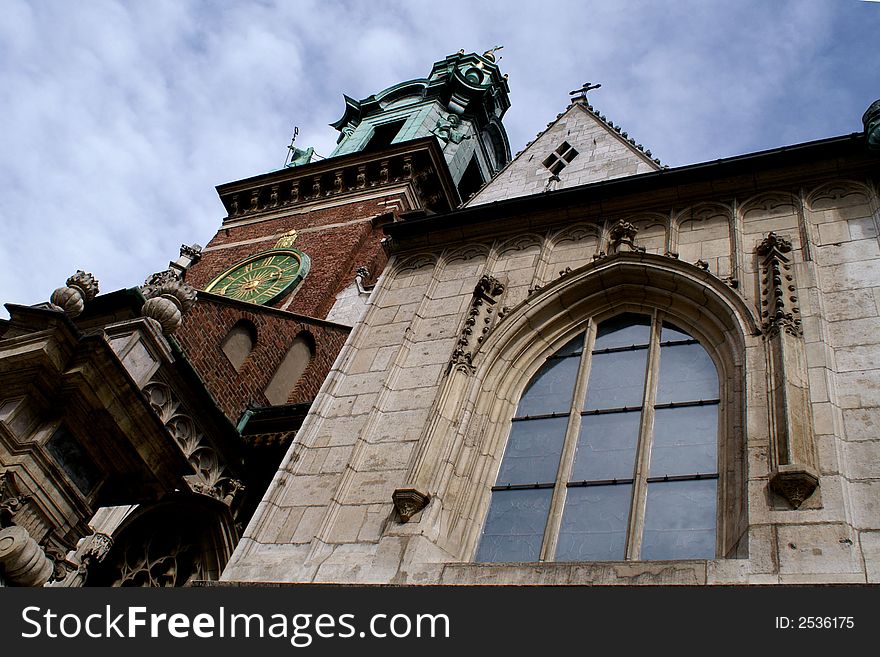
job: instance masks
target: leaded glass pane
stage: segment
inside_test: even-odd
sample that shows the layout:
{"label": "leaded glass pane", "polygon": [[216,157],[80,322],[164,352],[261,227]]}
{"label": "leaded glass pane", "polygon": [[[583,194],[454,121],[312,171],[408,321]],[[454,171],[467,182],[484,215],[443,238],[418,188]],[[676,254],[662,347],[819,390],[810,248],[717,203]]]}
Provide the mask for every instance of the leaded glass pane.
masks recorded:
{"label": "leaded glass pane", "polygon": [[564,561],[620,560],[624,558],[629,510],[632,488],[629,484],[574,487],[568,488],[556,553],[556,561]]}
{"label": "leaded glass pane", "polygon": [[717,457],[716,452],[717,438],[718,404],[672,408],[655,409],[654,434],[649,477],[694,474],[711,474],[717,472]]}
{"label": "leaded glass pane", "polygon": [[665,346],[660,349],[660,364],[657,403],[663,403],[685,401],[714,400],[719,398],[719,387],[717,371],[713,361],[701,345],[695,343],[682,345]]}
{"label": "leaded glass pane", "polygon": [[525,490],[497,490],[493,492],[487,519],[476,557],[477,562],[529,562],[538,561],[552,495],[552,489],[529,489]]}
{"label": "leaded glass pane", "polygon": [[582,416],[576,454],[570,481],[629,479],[633,477],[636,450],[641,413],[637,411]]}
{"label": "leaded glass pane", "polygon": [[582,354],[584,342],[585,337],[583,333],[581,333],[567,343],[552,356],[557,357]]}
{"label": "leaded glass pane", "polygon": [[497,485],[536,483],[551,483],[555,481],[569,416],[562,417],[517,421],[513,422],[505,453],[497,480]]}
{"label": "leaded glass pane", "polygon": [[594,351],[612,348],[626,347],[636,345],[647,345],[650,339],[650,317],[626,313],[602,322],[598,327],[594,347]]}
{"label": "leaded glass pane", "polygon": [[647,349],[642,349],[593,355],[591,365],[586,397],[585,410],[589,410],[641,406],[643,398]]}
{"label": "leaded glass pane", "polygon": [[580,360],[579,356],[571,356],[560,358],[549,358],[532,379],[521,398],[516,414],[520,417],[570,411],[574,384]]}
{"label": "leaded glass pane", "polygon": [[648,490],[645,523],[641,549],[641,560],[698,559],[710,559],[715,557],[716,499],[716,479],[648,483]]}
{"label": "leaded glass pane", "polygon": [[693,339],[691,335],[672,325],[667,323],[663,323],[661,333],[661,337],[660,339],[661,343],[676,341],[681,341]]}

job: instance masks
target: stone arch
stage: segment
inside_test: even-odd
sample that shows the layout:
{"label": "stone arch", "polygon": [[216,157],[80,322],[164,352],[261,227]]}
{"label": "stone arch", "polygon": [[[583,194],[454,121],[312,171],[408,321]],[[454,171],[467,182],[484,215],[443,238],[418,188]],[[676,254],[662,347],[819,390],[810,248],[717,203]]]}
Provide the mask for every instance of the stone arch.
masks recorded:
{"label": "stone arch", "polygon": [[659,213],[647,212],[623,218],[625,221],[634,225],[638,231],[635,241],[638,246],[645,248],[647,252],[663,256],[667,250],[668,240],[669,218]]}
{"label": "stone arch", "polygon": [[198,580],[218,580],[238,540],[238,534],[229,508],[220,501],[201,495],[176,493],[155,504],[139,506],[132,511],[113,533],[113,544],[106,557],[89,572],[85,586],[182,587]]}
{"label": "stone arch", "polygon": [[[545,359],[590,324],[624,312],[659,311],[698,339],[714,359],[722,384],[722,400],[719,460],[721,509],[726,510],[719,520],[720,556],[743,556],[747,550],[746,531],[748,526],[746,476],[746,370],[763,366],[758,324],[752,310],[728,286],[698,267],[667,257],[641,253],[624,253],[597,261],[559,279],[517,306],[489,333],[474,360],[474,373],[463,396],[457,440],[464,446],[454,467],[460,479],[454,483],[457,494],[446,496],[441,523],[451,528],[452,543],[441,546],[466,561],[472,557],[489,503],[489,491],[494,482],[509,430],[509,423],[524,388]],[[434,490],[450,485],[438,481]]]}
{"label": "stone arch", "polygon": [[423,274],[423,270],[430,268],[432,271],[438,262],[438,257],[433,253],[421,253],[404,257],[390,266],[389,271],[384,277],[391,282],[392,287],[409,287],[409,279]]}
{"label": "stone arch", "polygon": [[491,268],[493,276],[506,278],[507,283],[507,298],[509,302],[517,303],[528,296],[530,290],[542,282],[537,277],[541,275],[544,238],[536,234],[524,234],[497,244],[493,250],[494,254],[494,261]]}
{"label": "stone arch", "polygon": [[674,228],[673,233],[674,237],[672,251],[676,252],[681,260],[691,263],[702,261],[707,263],[710,272],[722,278],[730,277],[734,271],[735,253],[733,235],[733,224],[730,207],[719,203],[701,203],[684,209],[676,214],[673,223]]}
{"label": "stone arch", "polygon": [[567,269],[576,269],[591,261],[598,250],[600,235],[598,227],[594,224],[580,223],[568,227],[550,235],[547,240],[546,247],[549,251],[547,258],[546,274],[542,276],[542,280],[551,280]]}
{"label": "stone arch", "polygon": [[812,211],[817,212],[826,210],[859,205],[869,205],[870,189],[863,183],[850,180],[840,180],[826,183],[819,186],[809,192],[806,197],[806,205]]}
{"label": "stone arch", "polygon": [[746,222],[768,217],[777,217],[795,213],[799,204],[799,200],[794,194],[784,191],[772,191],[761,193],[744,200],[740,206],[740,214]]}
{"label": "stone arch", "polygon": [[468,244],[447,250],[443,254],[441,259],[445,266],[455,262],[462,261],[468,261],[480,258],[485,259],[489,257],[489,247],[485,244]]}

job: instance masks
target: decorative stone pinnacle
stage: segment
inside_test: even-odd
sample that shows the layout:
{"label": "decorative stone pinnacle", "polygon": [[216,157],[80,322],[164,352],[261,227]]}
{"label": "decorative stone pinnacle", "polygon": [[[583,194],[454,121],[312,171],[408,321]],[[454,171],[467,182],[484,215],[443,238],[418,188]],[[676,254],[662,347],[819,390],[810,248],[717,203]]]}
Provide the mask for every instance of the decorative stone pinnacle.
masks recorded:
{"label": "decorative stone pinnacle", "polygon": [[764,257],[770,254],[774,251],[780,254],[789,253],[792,249],[792,244],[788,239],[774,232],[770,232],[764,240],[758,244],[757,251],[757,255]]}
{"label": "decorative stone pinnacle", "polygon": [[291,229],[285,233],[275,244],[274,248],[278,249],[285,248],[291,248],[295,242],[298,237],[298,233],[295,229]]}
{"label": "decorative stone pinnacle", "polygon": [[500,295],[505,289],[505,287],[503,283],[497,279],[485,273],[478,282],[474,293],[481,293],[493,297]]}
{"label": "decorative stone pinnacle", "polygon": [[180,256],[185,256],[190,258],[194,262],[198,260],[201,257],[202,249],[201,245],[195,243],[191,245],[182,244],[180,248]]}
{"label": "decorative stone pinnacle", "polygon": [[766,238],[758,244],[756,251],[761,258],[762,327],[767,335],[772,336],[777,334],[781,331],[797,337],[802,335],[802,330],[795,285],[790,262],[786,254],[791,252],[792,246],[790,240],[771,231]]}
{"label": "decorative stone pinnacle", "polygon": [[50,297],[50,302],[72,318],[78,316],[83,311],[85,303],[93,300],[99,291],[98,281],[92,274],[79,270],[66,280],[66,287],[57,288]]}

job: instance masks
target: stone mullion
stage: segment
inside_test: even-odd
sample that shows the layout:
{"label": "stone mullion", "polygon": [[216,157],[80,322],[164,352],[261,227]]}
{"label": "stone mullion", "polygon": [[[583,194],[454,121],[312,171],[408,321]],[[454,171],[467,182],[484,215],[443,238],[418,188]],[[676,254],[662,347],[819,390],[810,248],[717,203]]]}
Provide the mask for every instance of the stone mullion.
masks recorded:
{"label": "stone mullion", "polygon": [[645,384],[636,453],[636,460],[633,478],[632,500],[630,510],[625,556],[626,560],[639,560],[647,496],[647,478],[649,470],[654,416],[654,407],[659,369],[661,318],[656,310],[653,314],[645,377]]}
{"label": "stone mullion", "polygon": [[554,561],[567,493],[567,484],[571,477],[581,423],[581,414],[584,406],[588,379],[590,370],[592,346],[594,342],[596,329],[595,323],[591,321],[585,336],[584,343],[574,387],[572,404],[554,489],[540,556],[541,561]]}

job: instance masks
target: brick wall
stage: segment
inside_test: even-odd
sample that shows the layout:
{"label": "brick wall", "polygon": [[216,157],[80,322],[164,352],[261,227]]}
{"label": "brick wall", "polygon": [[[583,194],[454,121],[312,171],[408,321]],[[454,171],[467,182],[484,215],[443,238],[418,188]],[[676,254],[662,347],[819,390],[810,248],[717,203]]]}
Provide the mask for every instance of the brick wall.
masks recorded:
{"label": "brick wall", "polygon": [[272,306],[306,316],[324,318],[332,306],[336,295],[354,280],[357,267],[365,266],[376,276],[387,262],[380,243],[383,236],[381,229],[374,227],[370,219],[388,212],[388,201],[400,200],[398,195],[369,200],[355,200],[346,204],[252,223],[221,228],[208,244],[201,260],[192,267],[187,275],[187,283],[203,290],[215,277],[244,258],[273,247],[279,236],[293,228],[300,234],[294,246],[305,253],[311,258],[311,270],[302,284],[294,291],[275,302]]}
{"label": "brick wall", "polygon": [[[263,391],[295,338],[303,332],[310,333],[317,347],[314,356],[288,399],[289,404],[312,401],[326,377],[349,332],[347,328],[302,317],[268,310],[239,302],[226,302],[201,298],[192,310],[184,316],[183,323],[175,335],[193,366],[202,378],[212,395],[229,419],[235,424],[249,403],[264,406],[270,405]],[[257,339],[254,349],[237,372],[220,347],[228,331],[241,319],[249,320],[256,327]]]}

